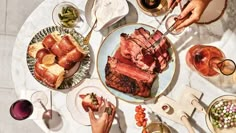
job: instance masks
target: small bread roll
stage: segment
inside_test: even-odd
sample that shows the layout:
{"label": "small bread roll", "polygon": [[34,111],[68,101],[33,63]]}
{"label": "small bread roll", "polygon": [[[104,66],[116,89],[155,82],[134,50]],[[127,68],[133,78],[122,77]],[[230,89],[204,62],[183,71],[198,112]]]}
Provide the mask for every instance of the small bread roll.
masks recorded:
{"label": "small bread roll", "polygon": [[74,45],[69,36],[70,35],[65,35],[62,39],[58,44],[59,48],[65,53],[67,53],[74,49],[75,47],[75,43]]}
{"label": "small bread roll", "polygon": [[77,62],[81,61],[84,57],[85,55],[82,53],[77,50],[79,49],[75,49],[71,50],[71,51],[67,53],[66,57],[68,61]]}
{"label": "small bread roll", "polygon": [[73,61],[69,61],[67,58],[67,56],[66,56],[59,58],[58,63],[60,66],[67,70],[71,69],[71,68],[77,63]]}
{"label": "small bread roll", "polygon": [[58,45],[57,46],[56,44],[52,46],[51,49],[50,49],[53,54],[60,58],[61,57],[65,55],[66,53],[61,50]]}
{"label": "small bread roll", "polygon": [[30,57],[36,58],[36,55],[39,50],[44,48],[43,44],[41,43],[43,42],[39,42],[29,45],[28,49],[28,53]]}
{"label": "small bread roll", "polygon": [[75,37],[73,37],[69,34],[66,35],[70,38],[69,39],[79,52],[80,52],[84,55],[88,54],[82,49],[78,43],[74,38]]}
{"label": "small bread roll", "polygon": [[49,65],[54,63],[55,61],[55,55],[51,53],[48,49],[44,48],[42,49],[41,49],[37,52],[36,57],[37,61],[41,64]]}
{"label": "small bread roll", "polygon": [[61,38],[60,33],[56,31],[57,32],[54,32],[48,35],[43,39],[42,43],[46,48],[51,49],[52,46],[61,40]]}
{"label": "small bread roll", "polygon": [[43,81],[45,83],[49,86],[56,89],[57,88],[60,86],[64,79],[64,77],[65,71],[63,67],[59,66],[60,65],[53,63],[55,64],[47,65],[41,64],[38,62],[36,62],[35,65],[34,74],[37,79]]}

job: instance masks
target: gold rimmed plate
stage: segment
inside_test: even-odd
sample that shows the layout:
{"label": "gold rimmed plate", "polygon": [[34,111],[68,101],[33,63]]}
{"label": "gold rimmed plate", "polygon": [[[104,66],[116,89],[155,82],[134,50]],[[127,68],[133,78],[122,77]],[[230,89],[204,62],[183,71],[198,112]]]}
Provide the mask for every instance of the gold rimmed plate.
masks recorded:
{"label": "gold rimmed plate", "polygon": [[[115,106],[117,107],[117,101],[115,97],[110,94],[109,93],[106,89],[104,91],[104,87],[101,82],[97,79],[85,79],[85,81],[78,87],[77,87],[71,91],[67,94],[67,99],[66,104],[67,102],[67,107],[73,119],[80,124],[85,125],[91,125],[88,112],[86,112],[82,106],[82,100],[79,95],[84,94],[90,93],[94,93],[98,96],[108,100],[110,102]],[[100,111],[96,112],[94,112],[96,118],[100,117],[104,111],[104,110],[101,109]]]}
{"label": "gold rimmed plate", "polygon": [[236,105],[236,96],[232,95],[222,95],[224,96],[220,96],[213,100],[208,107],[207,111],[207,115],[206,115],[205,119],[207,126],[212,133],[235,133],[236,129],[236,127],[227,128],[221,127],[223,128],[220,128],[213,126],[213,118],[211,116],[211,111],[210,113],[211,108],[219,102],[223,101],[221,100],[228,101],[232,101],[233,104]]}
{"label": "gold rimmed plate", "polygon": [[152,33],[154,29],[155,28],[144,24],[130,24],[122,27],[118,28],[113,31],[105,38],[100,47],[97,56],[97,69],[99,77],[103,84],[108,90],[111,93],[115,96],[125,101],[133,103],[141,103],[149,99],[154,98],[158,96],[165,91],[165,90],[169,85],[171,82],[175,72],[176,66],[176,61],[175,52],[172,46],[168,49],[171,59],[168,64],[168,68],[161,73],[157,73],[157,77],[154,82],[152,86],[151,92],[151,96],[149,98],[145,98],[137,96],[135,96],[118,91],[112,88],[107,86],[105,82],[106,81],[105,76],[105,68],[107,61],[108,56],[113,56],[119,47],[120,39],[120,34],[123,33],[129,34],[133,33],[135,29],[142,27]]}
{"label": "gold rimmed plate", "polygon": [[[40,42],[48,35],[56,31],[60,33],[61,35],[70,34],[78,43],[83,50],[87,53],[88,53],[86,57],[81,61],[76,64],[77,68],[71,68],[74,70],[71,70],[67,71],[67,72],[64,79],[62,83],[57,89],[66,89],[73,88],[80,84],[81,81],[85,78],[86,78],[89,72],[90,67],[91,63],[90,54],[90,49],[89,45],[84,45],[83,42],[83,36],[79,33],[77,32],[73,29],[65,28],[57,26],[50,26],[52,27],[47,27],[43,29],[36,34],[34,36],[31,40],[29,44],[29,46],[35,43]],[[38,82],[47,87],[53,89],[55,89],[47,85],[43,82],[35,78],[34,71],[34,66],[36,62],[36,59],[29,56],[27,51],[27,55],[26,57],[27,63],[29,70],[32,75]],[[68,77],[67,75],[68,73]]]}

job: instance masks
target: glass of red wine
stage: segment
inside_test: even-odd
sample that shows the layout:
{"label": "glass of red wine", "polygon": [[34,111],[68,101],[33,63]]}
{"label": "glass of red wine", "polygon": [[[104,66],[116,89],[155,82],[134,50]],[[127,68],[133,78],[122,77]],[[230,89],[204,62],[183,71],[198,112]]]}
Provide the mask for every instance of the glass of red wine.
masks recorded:
{"label": "glass of red wine", "polygon": [[12,117],[16,120],[23,120],[29,117],[33,112],[33,106],[31,102],[25,99],[21,99],[19,100],[18,100],[11,105],[10,109],[10,113]]}

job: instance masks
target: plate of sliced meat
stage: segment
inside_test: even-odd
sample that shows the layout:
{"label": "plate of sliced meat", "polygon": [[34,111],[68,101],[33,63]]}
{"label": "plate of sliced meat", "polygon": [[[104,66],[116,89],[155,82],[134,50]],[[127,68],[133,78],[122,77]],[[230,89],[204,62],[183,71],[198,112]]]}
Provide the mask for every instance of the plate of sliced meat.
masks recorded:
{"label": "plate of sliced meat", "polygon": [[176,64],[176,60],[174,51],[172,46],[170,42],[167,38],[163,38],[160,42],[160,44],[155,47],[151,46],[161,37],[162,33],[159,31],[154,31],[154,27],[149,26],[144,24],[130,24],[116,29],[107,36],[102,43],[99,49],[97,57],[97,68],[99,77],[103,84],[108,90],[110,92],[117,97],[125,101],[133,103],[138,103],[143,102],[152,98],[159,96],[168,87],[171,82],[175,72]]}
{"label": "plate of sliced meat", "polygon": [[90,66],[90,49],[88,45],[83,45],[83,36],[72,29],[68,29],[56,26],[52,26],[43,29],[34,36],[29,44],[27,51],[27,64],[30,71],[34,78],[38,81],[43,85],[49,88],[54,89],[65,89],[72,88],[79,84],[83,79],[87,77]]}

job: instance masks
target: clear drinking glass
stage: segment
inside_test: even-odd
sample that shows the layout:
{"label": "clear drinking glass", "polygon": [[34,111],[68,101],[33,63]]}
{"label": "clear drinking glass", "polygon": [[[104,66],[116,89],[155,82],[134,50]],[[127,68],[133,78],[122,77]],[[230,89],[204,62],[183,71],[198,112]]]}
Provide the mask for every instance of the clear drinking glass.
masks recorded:
{"label": "clear drinking glass", "polygon": [[46,93],[43,91],[38,91],[34,92],[31,96],[31,100],[34,106],[34,107],[41,108],[42,108],[42,103],[45,107],[47,105],[48,101],[48,99]]}

